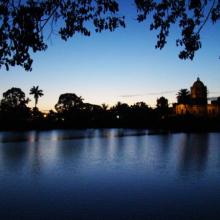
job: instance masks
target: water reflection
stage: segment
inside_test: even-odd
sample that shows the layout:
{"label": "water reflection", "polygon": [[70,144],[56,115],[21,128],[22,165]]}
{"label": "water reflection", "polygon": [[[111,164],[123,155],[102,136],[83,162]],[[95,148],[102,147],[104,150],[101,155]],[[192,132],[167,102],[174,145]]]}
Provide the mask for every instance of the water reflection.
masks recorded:
{"label": "water reflection", "polygon": [[22,170],[22,167],[26,164],[28,157],[29,151],[28,144],[26,143],[20,143],[19,146],[17,146],[13,143],[7,143],[0,147],[0,153],[2,156],[1,158],[2,162],[2,166],[14,172],[16,172]]}
{"label": "water reflection", "polygon": [[41,150],[40,133],[41,132],[36,131],[31,134],[31,140],[36,140],[32,143],[34,144],[30,144],[29,147],[31,151],[29,159],[31,168],[31,173],[34,175],[39,175],[42,167],[43,166],[42,162],[43,163],[42,159]]}
{"label": "water reflection", "polygon": [[180,172],[184,175],[185,175],[196,172],[203,173],[207,167],[209,150],[209,134],[207,133],[205,134],[188,134],[184,135],[180,141],[180,145],[179,146],[181,150],[180,153]]}
{"label": "water reflection", "polygon": [[160,146],[161,154],[164,156],[162,157],[167,157],[168,154],[169,156],[172,145],[171,140],[171,135],[169,134],[166,135],[158,135],[157,137],[158,145]]}
{"label": "water reflection", "polygon": [[157,168],[164,169],[174,169],[177,165],[182,175],[190,174],[190,172],[202,172],[206,169],[209,151],[209,134],[197,134],[159,135],[147,136],[145,130],[117,129],[99,129],[101,130],[90,129],[86,130],[60,130],[48,132],[36,132],[38,131],[16,133],[10,132],[4,132],[0,134],[0,152],[2,165],[12,170],[19,170],[25,164],[29,164],[31,172],[38,174],[44,167],[44,162],[53,161],[55,164],[57,160],[71,162],[75,160],[80,161],[80,157],[85,163],[87,159],[92,159],[101,163],[113,161],[121,164],[133,161],[134,159],[142,161],[149,160],[155,164]]}
{"label": "water reflection", "polygon": [[[36,131],[15,133],[11,132],[0,132],[0,219],[10,219],[8,209],[16,213],[15,219],[32,219],[40,213],[42,214],[42,219],[81,219],[85,216],[92,216],[96,219],[132,219],[148,219],[149,215],[153,219],[169,219],[173,217],[177,219],[191,219],[197,217],[201,219],[210,219],[214,215],[220,215],[218,208],[220,204],[220,193],[219,156],[220,134],[182,134],[148,135],[146,130],[118,129],[88,129],[84,130],[72,130]],[[66,217],[64,213],[69,213]]]}
{"label": "water reflection", "polygon": [[16,142],[14,143],[22,142],[31,141],[35,141],[32,138],[32,136],[33,132],[0,132],[0,142],[3,143],[9,143]]}
{"label": "water reflection", "polygon": [[167,172],[171,171],[168,169],[173,169],[171,168],[175,166],[171,164],[170,164],[171,166],[169,168],[169,162],[172,161],[174,162],[175,157],[174,153],[176,152],[174,151],[172,151],[172,140],[171,135],[167,134],[165,135],[157,135],[154,141],[157,142],[154,144],[159,146],[155,156],[158,155],[158,160],[159,162],[157,166],[162,170],[166,172]]}

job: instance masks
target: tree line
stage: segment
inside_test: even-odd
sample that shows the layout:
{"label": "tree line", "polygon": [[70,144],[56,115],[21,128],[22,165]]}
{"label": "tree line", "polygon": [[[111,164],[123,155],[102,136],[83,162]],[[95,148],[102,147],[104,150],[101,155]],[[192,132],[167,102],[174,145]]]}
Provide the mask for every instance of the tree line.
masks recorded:
{"label": "tree line", "polygon": [[5,92],[3,93],[3,97],[0,102],[0,129],[9,129],[54,128],[67,128],[74,127],[78,128],[89,127],[146,127],[152,125],[156,118],[165,117],[170,112],[170,108],[168,106],[168,100],[163,97],[157,98],[157,108],[153,109],[143,102],[138,102],[132,105],[127,105],[129,104],[119,102],[115,105],[111,107],[105,104],[99,105],[84,102],[83,98],[73,93],[69,93],[61,94],[55,106],[55,111],[51,110],[46,114],[40,111],[37,106],[39,98],[43,96],[43,90],[39,89],[39,86],[33,86],[28,94],[33,95],[34,101],[34,108],[27,107],[30,100],[20,88],[13,87]]}
{"label": "tree line", "polygon": [[[83,98],[73,93],[65,93],[60,95],[57,102],[54,107],[55,111],[51,110],[46,114],[40,111],[37,106],[39,98],[43,96],[43,90],[38,88],[40,86],[33,86],[28,94],[33,95],[34,101],[34,108],[27,107],[30,100],[20,88],[13,87],[4,92],[1,100],[0,101],[0,130],[23,129],[42,129],[65,128],[99,128],[106,127],[143,128],[183,130],[209,128],[219,129],[220,118],[210,119],[204,117],[202,118],[197,118],[191,115],[178,116],[174,114],[174,109],[168,105],[168,100],[163,96],[157,99],[156,109],[149,106],[144,102],[138,102],[132,105],[119,102],[110,108],[107,104],[98,105],[84,102]],[[188,98],[188,92],[183,89],[177,93],[177,99],[179,103],[186,103]]]}

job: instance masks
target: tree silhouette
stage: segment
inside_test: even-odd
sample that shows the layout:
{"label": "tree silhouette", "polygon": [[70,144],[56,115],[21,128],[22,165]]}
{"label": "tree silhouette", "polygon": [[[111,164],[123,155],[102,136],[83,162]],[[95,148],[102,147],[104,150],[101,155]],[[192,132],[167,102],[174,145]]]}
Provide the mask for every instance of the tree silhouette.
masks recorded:
{"label": "tree silhouette", "polygon": [[56,111],[59,113],[65,113],[70,112],[74,110],[78,110],[81,109],[83,104],[83,100],[81,96],[77,96],[76,94],[72,93],[64,93],[66,94],[61,94],[59,98],[58,102],[55,106]]}
{"label": "tree silhouette", "polygon": [[157,109],[156,107],[157,116],[159,116],[159,124],[161,119],[162,119],[162,120],[166,118],[167,117],[169,112],[169,108],[168,99],[166,99],[166,98],[162,96],[163,97],[158,98],[157,101],[157,105],[156,103]]}
{"label": "tree silhouette", "polygon": [[35,103],[35,108],[36,108],[38,101],[39,97],[43,96],[44,94],[43,95],[43,90],[39,89],[39,86],[34,86],[30,89],[30,93],[28,94],[33,95],[34,95]]}
{"label": "tree silhouette", "polygon": [[178,91],[177,96],[177,100],[179,104],[189,104],[190,102],[190,93],[188,89],[182,89]]}
{"label": "tree silhouette", "polygon": [[25,93],[19,88],[12,87],[12,88],[3,93],[3,99],[1,101],[1,109],[6,109],[4,110],[10,109],[14,109],[12,110],[20,109],[28,107],[26,106],[30,100],[29,98],[25,98]]}
{"label": "tree silhouette", "polygon": [[[36,52],[46,50],[47,46],[44,35],[44,30],[47,25],[51,28],[51,34],[56,27],[60,36],[65,41],[77,33],[90,37],[91,31],[89,27],[93,27],[96,32],[101,32],[104,30],[114,31],[118,26],[125,26],[124,17],[122,17],[117,14],[119,7],[117,1],[113,0],[58,0],[54,1],[48,0],[26,0],[20,1],[8,0],[0,1],[0,66],[4,65],[8,71],[9,66],[21,65],[25,70],[31,70],[32,63],[33,61],[30,54],[31,51]],[[89,22],[92,26],[88,25]]]}
{"label": "tree silhouette", "polygon": [[0,107],[0,113],[1,123],[6,127],[15,128],[13,127],[18,127],[20,128],[26,124],[23,122],[26,122],[30,115],[30,110],[27,106],[27,105],[30,100],[30,99],[25,97],[25,93],[19,88],[14,87],[10,89],[3,93],[3,99],[1,100]]}
{"label": "tree silhouette", "polygon": [[163,97],[158,98],[157,101],[157,108],[162,110],[167,109],[168,109],[168,99],[166,99],[166,98],[162,96]]}
{"label": "tree silhouette", "polygon": [[174,1],[164,0],[135,0],[138,11],[138,21],[142,22],[147,19],[150,14],[153,14],[153,20],[150,26],[150,30],[159,30],[159,34],[157,36],[157,43],[155,47],[161,49],[164,47],[167,42],[167,37],[168,37],[171,26],[177,24],[181,31],[181,37],[176,40],[176,45],[184,48],[179,54],[179,58],[184,59],[193,59],[195,52],[201,48],[200,34],[206,23],[211,20],[213,24],[217,22],[220,18],[220,1],[213,0],[209,1],[205,0]]}
{"label": "tree silhouette", "polygon": [[118,116],[126,114],[130,112],[130,108],[128,104],[126,103],[117,102],[117,104],[110,109],[118,115]]}
{"label": "tree silhouette", "polygon": [[[117,27],[125,27],[125,23],[124,16],[118,15],[119,7],[118,0],[60,0],[53,1],[49,0],[25,0],[21,1],[7,0],[2,0],[0,4],[0,67],[4,66],[8,70],[10,66],[20,65],[26,70],[31,70],[33,61],[31,57],[31,52],[44,51],[47,47],[45,40],[45,27],[50,27],[51,31],[50,36],[54,31],[54,29],[58,30],[60,36],[64,41],[78,33],[86,36],[90,36],[92,31],[99,32],[106,30],[114,31]],[[206,23],[210,20],[215,24],[220,18],[220,1],[212,0],[203,0],[175,1],[173,0],[134,0],[137,10],[137,22],[143,22],[152,14],[152,22],[150,26],[150,30],[158,30],[156,48],[162,49],[166,44],[171,26],[177,24],[181,31],[181,35],[176,41],[176,45],[184,48],[179,54],[180,59],[193,59],[196,51],[201,48],[200,34]]]}
{"label": "tree silhouette", "polygon": [[118,103],[114,106],[110,108],[110,110],[112,114],[113,120],[116,120],[119,124],[123,124],[124,127],[125,123],[127,123],[130,116],[131,110],[130,106],[126,103],[116,102]]}
{"label": "tree silhouette", "polygon": [[149,109],[148,105],[146,103],[142,102],[138,102],[131,106],[132,109],[139,110],[143,110],[144,111]]}
{"label": "tree silhouette", "polygon": [[108,105],[104,103],[102,104],[101,105],[102,108],[105,112],[108,108]]}

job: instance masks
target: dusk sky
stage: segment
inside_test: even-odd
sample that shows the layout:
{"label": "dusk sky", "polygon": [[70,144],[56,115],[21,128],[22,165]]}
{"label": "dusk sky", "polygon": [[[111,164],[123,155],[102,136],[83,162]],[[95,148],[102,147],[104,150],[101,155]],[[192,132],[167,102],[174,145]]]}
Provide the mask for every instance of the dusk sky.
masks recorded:
{"label": "dusk sky", "polygon": [[[162,95],[169,99],[169,103],[176,102],[176,92],[182,88],[189,88],[198,76],[205,84],[209,91],[209,96],[220,96],[220,76],[219,72],[220,66],[220,53],[219,46],[220,28],[219,24],[215,25],[206,25],[202,33],[202,49],[198,51],[193,61],[186,61],[178,59],[178,53],[180,49],[176,47],[175,40],[179,35],[179,30],[173,27],[168,39],[168,43],[164,49],[160,51],[155,49],[156,37],[157,31],[149,32],[149,23],[138,24],[135,20],[135,9],[133,5],[126,2],[127,6],[122,5],[121,13],[125,14],[127,27],[119,29],[114,32],[104,32],[100,34],[94,34],[90,37],[86,37],[78,35],[66,42],[54,35],[48,42],[48,49],[44,52],[40,52],[33,55],[34,61],[32,72],[27,72],[20,68],[12,68],[7,72],[1,68],[0,75],[1,86],[0,91],[1,94],[11,87],[20,87],[32,101],[29,106],[33,107],[34,99],[29,94],[30,87],[38,85],[44,92],[44,96],[39,99],[39,109],[46,110],[52,109],[58,100],[60,94],[70,92],[83,97],[85,102],[96,104],[100,104],[105,103],[109,105],[113,105],[118,101],[125,102],[131,104],[139,101],[143,101],[153,107],[156,103],[156,99]],[[135,95],[130,97],[123,97],[126,95]]]}

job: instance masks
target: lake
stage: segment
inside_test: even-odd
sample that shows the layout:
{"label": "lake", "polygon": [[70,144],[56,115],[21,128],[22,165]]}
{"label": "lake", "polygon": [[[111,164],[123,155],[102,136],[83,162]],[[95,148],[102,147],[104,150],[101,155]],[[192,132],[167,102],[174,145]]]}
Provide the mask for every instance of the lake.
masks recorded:
{"label": "lake", "polygon": [[128,220],[201,219],[219,219],[220,212],[220,133],[164,134],[148,135],[148,130],[116,129],[88,129],[84,130],[61,130],[17,132],[0,132],[0,219],[38,219],[66,219]]}

